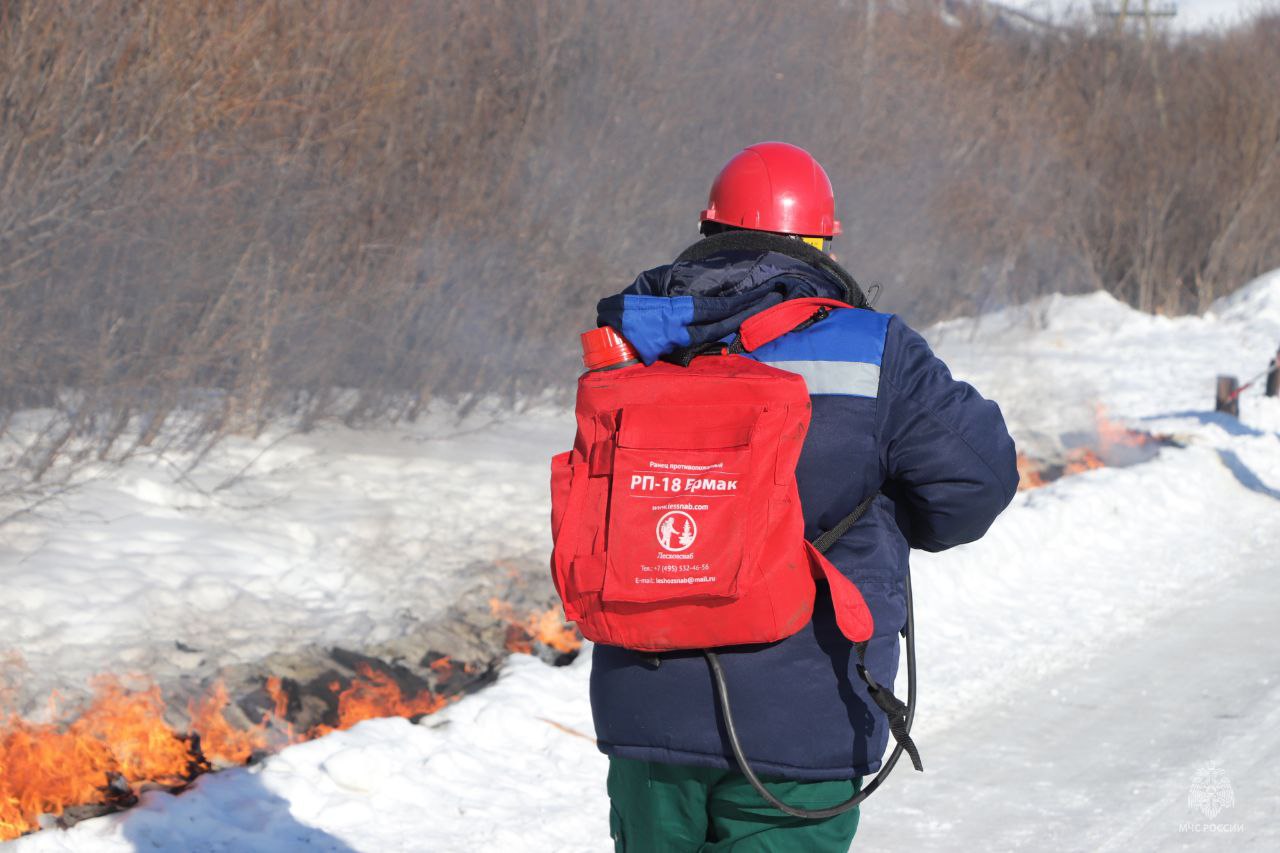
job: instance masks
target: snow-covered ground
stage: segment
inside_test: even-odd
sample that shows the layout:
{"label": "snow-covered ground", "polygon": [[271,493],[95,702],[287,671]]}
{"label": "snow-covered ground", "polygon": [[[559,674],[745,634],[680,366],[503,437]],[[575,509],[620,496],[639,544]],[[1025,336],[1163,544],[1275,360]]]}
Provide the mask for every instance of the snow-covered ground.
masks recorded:
{"label": "snow-covered ground", "polygon": [[[1215,374],[1253,375],[1280,344],[1280,272],[1221,302],[1205,318],[1158,318],[1139,314],[1103,295],[1047,299],[1029,307],[933,327],[926,334],[957,373],[1000,402],[1024,446],[1047,453],[1062,434],[1090,427],[1095,403],[1133,427],[1176,435],[1185,445],[1138,466],[1095,470],[1020,495],[983,541],[941,555],[914,555],[921,698],[916,732],[928,773],[902,768],[865,806],[857,850],[1280,848],[1280,634],[1272,626],[1280,595],[1280,401],[1245,392],[1240,421],[1211,413]],[[428,441],[435,426],[363,436],[345,432],[229,445],[210,471],[174,485],[161,462],[135,463],[0,534],[0,576],[23,597],[0,599],[0,637],[47,678],[75,681],[94,671],[180,667],[171,657],[175,635],[235,657],[298,642],[391,632],[417,610],[438,607],[427,582],[433,570],[459,571],[469,558],[546,548],[545,462],[572,437],[564,412],[542,412]],[[203,777],[181,797],[151,792],[138,809],[14,841],[13,851],[608,850],[605,762],[591,744],[586,655],[562,670],[516,655],[496,685],[421,721],[376,720],[286,750],[255,767]],[[1187,802],[1211,760],[1234,788],[1234,805],[1211,817]],[[213,486],[253,458],[250,474],[219,491]],[[1234,831],[1185,831],[1181,824],[1224,826]]]}
{"label": "snow-covered ground", "polygon": [[490,410],[458,423],[445,411],[411,429],[378,431],[327,430],[311,434],[228,440],[195,472],[176,479],[189,461],[183,454],[140,457],[119,470],[88,471],[87,482],[55,503],[0,527],[0,684],[18,682],[23,705],[41,707],[51,688],[76,691],[95,673],[144,672],[162,681],[198,666],[203,672],[311,644],[365,648],[403,634],[416,622],[434,619],[453,603],[463,573],[476,561],[525,558],[543,562],[547,533],[546,454],[563,436],[570,419],[563,411],[535,411],[516,416]]}

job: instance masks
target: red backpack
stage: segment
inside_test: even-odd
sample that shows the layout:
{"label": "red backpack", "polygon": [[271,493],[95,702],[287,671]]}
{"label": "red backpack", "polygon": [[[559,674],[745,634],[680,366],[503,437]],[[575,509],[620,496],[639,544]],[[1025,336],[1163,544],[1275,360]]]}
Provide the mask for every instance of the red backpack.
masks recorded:
{"label": "red backpack", "polygon": [[[573,449],[552,459],[552,572],[567,615],[591,641],[649,652],[774,642],[795,633],[811,619],[817,578],[830,584],[839,627],[850,640],[863,643],[872,635],[872,617],[858,590],[806,538],[794,471],[810,421],[811,405],[804,378],[733,353],[698,355],[685,367],[663,362],[585,373],[579,380],[576,411],[578,429]],[[844,303],[804,298],[783,303],[744,322],[734,349],[751,350]]]}
{"label": "red backpack", "polygon": [[[789,815],[821,820],[851,810],[879,787],[905,750],[918,771],[923,766],[909,734],[914,712],[914,653],[909,582],[907,586],[909,702],[904,703],[872,678],[862,659],[873,630],[873,619],[858,589],[822,555],[872,505],[874,494],[812,543],[806,540],[795,471],[812,412],[804,377],[754,361],[743,355],[786,333],[807,326],[848,305],[833,300],[810,298],[787,301],[745,320],[733,345],[687,359],[683,366],[663,362],[587,372],[579,378],[576,413],[578,427],[573,449],[552,458],[552,574],[567,616],[592,641],[642,652],[702,649],[710,667],[731,750],[742,773],[765,801]],[[846,801],[824,809],[801,809],[778,800],[753,772],[736,731],[726,679],[715,647],[778,641],[795,633],[811,620],[817,579],[829,583],[837,624],[858,652],[857,673],[886,717],[897,744],[875,778]],[[630,349],[613,335],[618,350]]]}

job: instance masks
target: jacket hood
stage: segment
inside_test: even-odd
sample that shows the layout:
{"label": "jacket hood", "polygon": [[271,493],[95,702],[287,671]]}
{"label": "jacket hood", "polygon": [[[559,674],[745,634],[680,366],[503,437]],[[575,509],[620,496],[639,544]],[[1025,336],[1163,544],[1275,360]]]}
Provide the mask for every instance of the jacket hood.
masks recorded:
{"label": "jacket hood", "polygon": [[610,326],[628,340],[646,365],[675,350],[728,338],[746,318],[786,300],[806,297],[847,298],[846,286],[830,273],[776,251],[757,252],[729,249],[690,260],[682,260],[646,271],[621,293],[601,300],[597,306],[599,326]]}

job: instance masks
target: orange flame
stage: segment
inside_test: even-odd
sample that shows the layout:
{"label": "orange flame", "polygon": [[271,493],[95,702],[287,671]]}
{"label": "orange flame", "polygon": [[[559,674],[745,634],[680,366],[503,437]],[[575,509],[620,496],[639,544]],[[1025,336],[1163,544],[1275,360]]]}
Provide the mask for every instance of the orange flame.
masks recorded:
{"label": "orange flame", "polygon": [[115,678],[102,678],[95,681],[95,698],[89,709],[72,722],[33,724],[12,714],[0,729],[0,839],[9,839],[38,828],[37,817],[42,814],[61,815],[68,805],[106,803],[108,774],[119,774],[133,786],[149,781],[167,785],[179,785],[189,778],[194,759],[189,744],[163,721],[164,702],[157,686],[131,693]]}
{"label": "orange flame", "polygon": [[435,675],[437,685],[443,685],[448,683],[460,672],[464,674],[470,674],[475,671],[474,666],[467,662],[462,662],[459,667],[455,667],[454,661],[448,656],[441,656],[430,663],[429,667]]}
{"label": "orange flame", "polygon": [[[107,803],[121,794],[107,787],[115,776],[134,789],[148,783],[171,787],[181,786],[214,765],[242,764],[257,754],[343,729],[369,718],[392,716],[416,717],[434,713],[455,699],[426,690],[406,696],[392,677],[364,664],[346,689],[337,681],[328,686],[337,696],[337,726],[318,725],[299,733],[288,720],[289,698],[280,678],[270,677],[264,686],[273,706],[260,721],[237,727],[225,714],[231,703],[224,683],[216,682],[205,695],[189,703],[189,734],[178,733],[165,719],[165,704],[159,686],[130,689],[114,677],[95,679],[92,700],[78,716],[66,713],[51,700],[52,722],[34,723],[12,714],[0,717],[0,842],[38,829],[40,815],[61,816],[69,806]],[[564,653],[580,648],[581,639],[555,608],[519,620],[511,606],[495,599],[490,604],[495,615],[508,621],[508,648],[530,652],[535,640]],[[439,678],[448,677],[455,664],[446,656],[429,665]],[[462,663],[462,672],[474,672],[472,664]]]}
{"label": "orange flame", "polygon": [[1021,491],[1043,487],[1047,483],[1041,474],[1038,462],[1022,452],[1018,452],[1016,457],[1019,480],[1017,490]]}
{"label": "orange flame", "polygon": [[1082,448],[1073,451],[1069,454],[1062,472],[1062,476],[1069,476],[1104,467],[1105,463],[1092,449]]}
{"label": "orange flame", "polygon": [[1094,406],[1096,432],[1099,438],[1099,449],[1103,457],[1118,448],[1127,447],[1139,447],[1158,441],[1159,437],[1143,432],[1131,429],[1118,422],[1110,420],[1107,415],[1106,408],[1100,404]]}
{"label": "orange flame", "polygon": [[543,613],[530,617],[529,623],[530,631],[534,638],[555,650],[564,653],[575,651],[581,647],[581,640],[575,628],[565,623],[558,608],[553,607]]}
{"label": "orange flame", "polygon": [[280,678],[276,676],[272,676],[267,679],[266,685],[266,689],[273,702],[273,715],[278,719],[284,720],[288,710],[289,698],[282,688],[282,682]]}
{"label": "orange flame", "polygon": [[1106,466],[1109,460],[1112,464],[1123,464],[1124,450],[1146,446],[1168,440],[1169,436],[1155,435],[1132,429],[1108,417],[1105,407],[1100,404],[1094,406],[1095,428],[1097,436],[1097,448],[1078,448],[1069,452],[1060,470],[1056,470],[1045,462],[1020,452],[1016,455],[1019,478],[1018,491],[1040,488],[1053,479],[1074,475]]}
{"label": "orange flame", "polygon": [[574,652],[581,647],[581,638],[575,627],[565,622],[559,608],[553,607],[544,612],[533,614],[523,620],[516,616],[512,605],[493,597],[489,602],[492,615],[508,623],[506,647],[509,651],[517,653],[532,653],[534,640],[562,653]]}
{"label": "orange flame", "polygon": [[189,705],[192,731],[199,733],[202,752],[209,760],[222,764],[242,764],[248,761],[254,752],[266,749],[268,745],[266,734],[268,715],[263,722],[244,730],[234,727],[226,720],[223,711],[230,704],[225,685],[219,681],[203,698]]}
{"label": "orange flame", "polygon": [[[199,750],[195,738],[179,734],[164,719],[165,706],[159,686],[130,691],[118,679],[106,677],[94,681],[94,694],[88,708],[73,719],[53,705],[53,722],[35,724],[12,714],[0,719],[0,842],[39,829],[39,815],[62,815],[69,806],[107,803],[109,777],[118,774],[134,789],[149,782],[169,787],[180,786],[211,767],[203,759],[223,765],[244,763],[256,752],[315,738],[334,730],[322,724],[298,734],[287,720],[288,698],[279,678],[269,678],[265,687],[274,705],[261,721],[243,730],[229,723],[224,713],[230,703],[224,683],[216,682],[205,696],[189,704],[191,734],[198,735]],[[442,709],[451,699],[425,691],[407,698],[391,678],[364,665],[352,683],[338,694],[338,728],[345,729],[364,719],[389,716],[422,716]]]}
{"label": "orange flame", "polygon": [[[449,703],[450,699],[425,690],[411,697],[406,697],[392,678],[384,673],[378,672],[365,663],[358,667],[360,678],[353,681],[350,686],[339,694],[337,729],[346,729],[363,720],[387,716],[415,717],[435,713]],[[327,733],[328,727],[319,727]]]}
{"label": "orange flame", "polygon": [[452,675],[453,669],[453,665],[449,656],[442,656],[432,662],[429,666],[432,671],[436,673],[439,678],[446,678]]}

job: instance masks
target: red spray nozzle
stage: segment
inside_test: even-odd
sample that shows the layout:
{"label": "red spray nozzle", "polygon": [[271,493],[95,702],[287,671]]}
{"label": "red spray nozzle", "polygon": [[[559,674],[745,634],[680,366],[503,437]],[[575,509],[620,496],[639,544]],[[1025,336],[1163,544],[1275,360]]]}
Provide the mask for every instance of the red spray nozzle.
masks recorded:
{"label": "red spray nozzle", "polygon": [[584,365],[589,370],[609,369],[623,366],[639,361],[636,353],[625,339],[610,327],[605,326],[583,333],[581,338]]}

